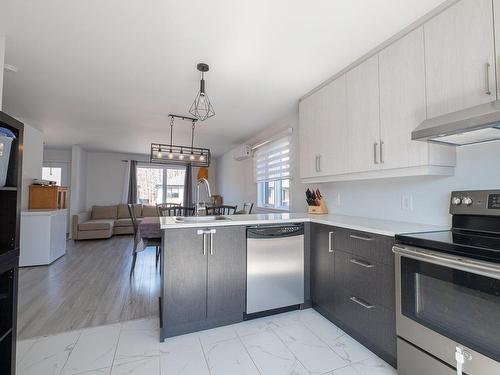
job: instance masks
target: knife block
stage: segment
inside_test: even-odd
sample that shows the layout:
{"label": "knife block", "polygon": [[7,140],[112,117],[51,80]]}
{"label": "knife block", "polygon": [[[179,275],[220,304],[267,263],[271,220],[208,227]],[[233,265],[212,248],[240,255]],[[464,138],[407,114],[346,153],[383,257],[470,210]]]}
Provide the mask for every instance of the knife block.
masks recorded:
{"label": "knife block", "polygon": [[320,201],[320,205],[318,206],[309,206],[308,209],[308,213],[311,214],[328,214],[328,209],[327,207],[324,199],[321,199]]}

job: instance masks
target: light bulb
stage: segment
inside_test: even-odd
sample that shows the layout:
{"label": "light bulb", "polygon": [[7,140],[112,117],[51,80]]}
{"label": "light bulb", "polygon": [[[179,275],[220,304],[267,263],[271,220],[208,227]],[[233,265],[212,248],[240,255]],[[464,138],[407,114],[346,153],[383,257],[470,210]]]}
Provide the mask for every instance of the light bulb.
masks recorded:
{"label": "light bulb", "polygon": [[170,152],[168,155],[169,160],[170,159],[173,159],[174,157],[173,153]]}
{"label": "light bulb", "polygon": [[160,151],[158,151],[157,156],[158,158],[162,158],[162,152]]}
{"label": "light bulb", "polygon": [[204,155],[200,155],[199,159],[200,161],[204,161],[205,159]]}
{"label": "light bulb", "polygon": [[189,158],[191,161],[195,160],[195,156],[191,153]]}
{"label": "light bulb", "polygon": [[179,154],[179,160],[183,160],[184,158],[184,154],[180,153],[182,154]]}

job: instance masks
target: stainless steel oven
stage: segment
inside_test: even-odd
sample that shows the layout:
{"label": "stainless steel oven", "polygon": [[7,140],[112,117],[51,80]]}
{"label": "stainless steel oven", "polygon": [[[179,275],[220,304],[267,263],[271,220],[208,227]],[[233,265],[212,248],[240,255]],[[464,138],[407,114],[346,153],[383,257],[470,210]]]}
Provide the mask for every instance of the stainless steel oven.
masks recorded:
{"label": "stainless steel oven", "polygon": [[452,192],[450,199],[450,212],[453,216],[451,230],[397,235],[394,247],[396,270],[396,322],[398,341],[398,374],[403,375],[451,375],[456,374],[479,375],[500,375],[500,190],[490,191],[466,191]]}
{"label": "stainless steel oven", "polygon": [[[428,369],[442,367],[442,373],[446,374],[446,366],[450,374],[461,373],[472,375],[500,374],[500,265],[405,245],[395,245],[393,250],[396,255],[396,312],[397,334],[405,343],[398,343],[402,348],[402,360],[409,349],[405,346],[410,344],[430,357],[427,363],[423,362],[421,366],[435,366]],[[401,375],[422,375],[427,368],[414,368],[417,364],[413,363],[411,367],[403,363],[400,367],[398,362],[398,367]]]}

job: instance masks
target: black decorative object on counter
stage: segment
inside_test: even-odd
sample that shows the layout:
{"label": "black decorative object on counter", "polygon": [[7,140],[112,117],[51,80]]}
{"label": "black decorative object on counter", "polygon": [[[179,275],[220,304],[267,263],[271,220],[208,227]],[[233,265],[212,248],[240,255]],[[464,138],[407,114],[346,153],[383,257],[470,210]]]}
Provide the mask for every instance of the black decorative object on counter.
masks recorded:
{"label": "black decorative object on counter", "polygon": [[15,374],[16,355],[17,317],[18,269],[19,248],[21,187],[22,166],[23,124],[4,113],[0,111],[0,128],[6,129],[14,135],[11,146],[5,186],[0,187],[0,315],[0,374],[11,375]]}

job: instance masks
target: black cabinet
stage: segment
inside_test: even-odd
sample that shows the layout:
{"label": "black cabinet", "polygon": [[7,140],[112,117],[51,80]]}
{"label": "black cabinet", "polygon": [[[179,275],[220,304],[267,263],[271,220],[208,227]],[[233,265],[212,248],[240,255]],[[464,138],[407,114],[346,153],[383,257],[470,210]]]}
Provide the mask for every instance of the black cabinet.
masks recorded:
{"label": "black cabinet", "polygon": [[222,325],[235,323],[243,320],[243,314],[245,310],[246,272],[246,234],[245,227],[233,226],[205,229],[173,229],[165,231],[164,238],[162,273],[163,278],[161,315],[162,327],[162,339],[168,337]]}
{"label": "black cabinet", "polygon": [[396,366],[395,300],[395,276],[392,250],[393,238],[370,233],[323,225],[313,224],[311,230],[311,284],[314,308],[385,360]]}
{"label": "black cabinet", "polygon": [[[20,213],[23,139],[23,124],[0,111],[0,128],[6,129],[15,136],[11,145],[5,185],[0,187],[0,374],[15,375],[16,351],[16,341],[17,331],[16,327],[17,313],[18,272]],[[0,149],[4,150],[4,145],[0,143]]]}
{"label": "black cabinet", "polygon": [[334,306],[334,269],[335,265],[334,252],[334,241],[335,234],[333,228],[327,225],[313,224],[311,228],[311,297],[313,305],[318,306],[323,309],[326,313],[331,313]]}

